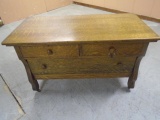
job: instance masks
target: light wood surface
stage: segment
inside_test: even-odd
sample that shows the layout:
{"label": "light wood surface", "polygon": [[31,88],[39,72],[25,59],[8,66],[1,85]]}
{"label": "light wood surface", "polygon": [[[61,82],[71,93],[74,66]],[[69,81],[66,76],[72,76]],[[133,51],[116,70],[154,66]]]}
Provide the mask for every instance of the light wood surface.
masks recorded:
{"label": "light wood surface", "polygon": [[134,88],[135,82],[137,78],[139,65],[142,58],[145,55],[149,42],[155,42],[160,38],[146,25],[136,16],[132,14],[117,14],[115,15],[89,15],[79,16],[57,17],[34,17],[30,18],[20,25],[14,32],[10,34],[2,44],[14,46],[19,57],[19,58],[23,63],[26,69],[29,81],[31,83],[33,90],[40,91],[37,79],[43,79],[66,78],[87,78],[122,77],[129,77],[128,84],[128,88]]}
{"label": "light wood surface", "polygon": [[2,44],[7,45],[18,45],[43,43],[47,44],[48,43],[59,43],[86,42],[93,41],[97,42],[102,41],[133,41],[131,40],[140,41],[157,41],[160,37],[156,34],[144,23],[135,15],[131,14],[114,14],[112,15],[92,15],[70,16],[64,17],[44,16],[40,16],[32,17],[28,19],[18,27],[15,31],[10,34]]}
{"label": "light wood surface", "polygon": [[21,47],[21,51],[23,55],[23,57],[27,58],[28,57],[32,58],[33,57],[47,57],[62,58],[71,57],[75,57],[79,56],[79,54],[78,45],[57,45],[59,46],[52,45],[52,46],[50,45],[46,46],[38,45],[36,46],[29,46]]}
{"label": "light wood surface", "polygon": [[31,59],[27,59],[28,62],[31,69],[34,74],[79,74],[98,73],[126,73],[131,72],[136,58],[135,57],[117,58],[111,59],[113,58],[103,57],[93,57],[89,58],[75,58],[57,59],[49,58],[51,59],[45,58],[40,58],[42,59],[37,58]]}
{"label": "light wood surface", "polygon": [[31,84],[32,85],[32,89],[40,92],[39,86],[38,82],[35,77],[31,71],[30,67],[28,66],[28,62],[24,59],[20,49],[20,48],[16,46],[14,47],[16,52],[17,52],[18,57],[22,62],[23,63],[26,70],[27,76],[28,76],[28,80]]}
{"label": "light wood surface", "polygon": [[35,78],[37,79],[41,79],[45,80],[52,79],[52,80],[56,79],[61,80],[65,79],[76,80],[77,77],[77,79],[88,78],[110,78],[123,77],[127,77],[131,75],[131,73],[127,72],[129,73],[100,73],[94,74],[96,73],[88,74],[38,74],[40,75],[36,74],[35,73]]}
{"label": "light wood surface", "polygon": [[125,56],[123,57],[132,56],[137,56],[142,54],[143,45],[145,44],[141,43],[130,43],[132,44],[127,43],[123,43],[117,42],[119,43],[103,43],[87,44],[83,44],[81,49],[82,49],[81,55],[84,56],[111,56],[109,55],[114,54],[114,56]]}

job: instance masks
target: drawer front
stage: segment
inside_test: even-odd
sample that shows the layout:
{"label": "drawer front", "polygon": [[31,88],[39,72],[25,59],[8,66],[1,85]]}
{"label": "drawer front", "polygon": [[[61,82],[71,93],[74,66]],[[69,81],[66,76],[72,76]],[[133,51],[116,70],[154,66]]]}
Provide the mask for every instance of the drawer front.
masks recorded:
{"label": "drawer front", "polygon": [[60,58],[71,57],[75,57],[79,56],[79,54],[78,45],[63,45],[55,46],[57,45],[49,46],[40,46],[37,45],[33,46],[25,46],[21,47],[21,51],[23,55],[23,57],[29,58],[29,57],[33,58],[34,57],[49,57]]}
{"label": "drawer front", "polygon": [[137,56],[142,54],[143,50],[143,48],[144,44],[137,44],[133,43],[132,45],[132,43],[128,44],[122,43],[110,44],[106,44],[107,43],[103,44],[86,44],[82,45],[81,55],[84,56],[107,56],[111,57],[118,56],[126,56],[124,57],[131,56]]}
{"label": "drawer front", "polygon": [[131,73],[136,58],[132,57],[120,58],[114,58],[114,59],[106,57],[99,57],[95,58],[78,58],[72,59],[68,58],[64,59],[55,59],[51,58],[49,59],[45,58],[39,59],[38,58],[28,59],[28,62],[32,72],[35,74],[80,74],[99,73]]}

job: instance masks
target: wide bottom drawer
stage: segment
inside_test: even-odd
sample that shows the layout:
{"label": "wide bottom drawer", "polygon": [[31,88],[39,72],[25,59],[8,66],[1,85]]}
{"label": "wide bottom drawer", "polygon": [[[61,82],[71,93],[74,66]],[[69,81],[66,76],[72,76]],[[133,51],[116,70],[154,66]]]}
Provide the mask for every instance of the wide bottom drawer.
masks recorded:
{"label": "wide bottom drawer", "polygon": [[27,59],[29,65],[32,72],[33,73],[38,75],[39,74],[82,74],[103,73],[128,73],[132,72],[132,71],[134,64],[136,58],[132,57],[115,58],[101,57],[92,58],[81,58],[69,59],[71,58],[63,59],[44,58],[39,59],[37,58]]}

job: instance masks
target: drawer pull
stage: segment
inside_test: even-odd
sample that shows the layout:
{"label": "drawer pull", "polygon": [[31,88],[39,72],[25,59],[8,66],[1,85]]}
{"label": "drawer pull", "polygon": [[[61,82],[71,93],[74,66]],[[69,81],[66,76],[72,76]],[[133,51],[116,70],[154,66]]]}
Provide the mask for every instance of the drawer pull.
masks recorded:
{"label": "drawer pull", "polygon": [[109,54],[108,54],[112,59],[114,55],[115,57],[116,53],[116,49],[114,47],[110,47],[109,50]]}
{"label": "drawer pull", "polygon": [[122,66],[124,64],[122,62],[118,62],[117,64],[118,66]]}
{"label": "drawer pull", "polygon": [[47,65],[46,64],[42,64],[42,69],[47,69]]}
{"label": "drawer pull", "polygon": [[53,53],[54,52],[50,49],[47,50],[48,55],[52,55]]}

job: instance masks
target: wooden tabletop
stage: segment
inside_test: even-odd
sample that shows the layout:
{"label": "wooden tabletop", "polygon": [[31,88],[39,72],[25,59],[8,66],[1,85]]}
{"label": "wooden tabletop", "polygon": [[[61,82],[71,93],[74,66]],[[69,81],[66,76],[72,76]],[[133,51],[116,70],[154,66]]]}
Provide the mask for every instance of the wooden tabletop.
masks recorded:
{"label": "wooden tabletop", "polygon": [[2,44],[7,45],[33,44],[46,43],[76,42],[80,42],[101,41],[150,41],[150,42],[159,40],[160,38],[157,34],[152,31],[144,22],[135,15],[131,14],[104,14],[100,15],[88,15],[66,16],[60,17],[50,16],[37,16],[26,19],[20,26],[16,29],[4,40]]}

